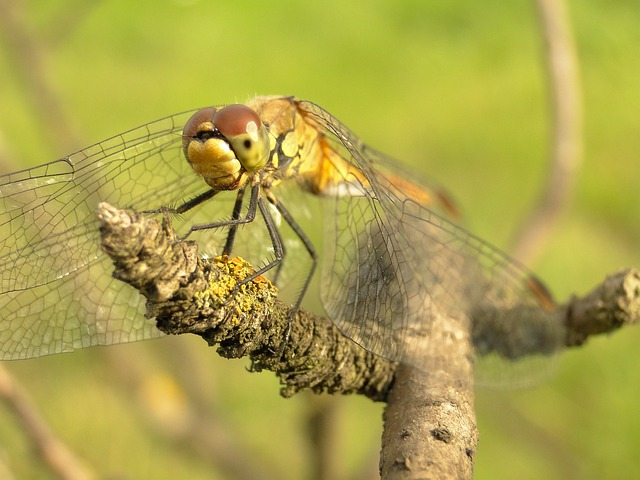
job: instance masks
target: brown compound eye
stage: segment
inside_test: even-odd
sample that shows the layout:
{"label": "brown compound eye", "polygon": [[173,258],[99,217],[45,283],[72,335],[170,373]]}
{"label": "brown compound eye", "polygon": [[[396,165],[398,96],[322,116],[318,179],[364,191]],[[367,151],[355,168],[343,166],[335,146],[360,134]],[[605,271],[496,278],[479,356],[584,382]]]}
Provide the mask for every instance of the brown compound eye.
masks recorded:
{"label": "brown compound eye", "polygon": [[253,110],[245,105],[236,104],[227,106],[215,112],[212,118],[213,122],[220,132],[227,138],[247,133],[250,131],[256,131],[261,122],[257,113]]}
{"label": "brown compound eye", "polygon": [[182,140],[183,148],[186,149],[191,141],[206,125],[210,125],[213,131],[213,118],[217,110],[214,106],[209,108],[205,108],[198,111],[188,120],[183,129],[182,136]]}
{"label": "brown compound eye", "polygon": [[236,104],[222,108],[213,114],[213,123],[222,136],[229,142],[238,159],[247,171],[255,171],[264,167],[268,161],[270,144],[268,134],[265,127],[256,112],[247,106]]}

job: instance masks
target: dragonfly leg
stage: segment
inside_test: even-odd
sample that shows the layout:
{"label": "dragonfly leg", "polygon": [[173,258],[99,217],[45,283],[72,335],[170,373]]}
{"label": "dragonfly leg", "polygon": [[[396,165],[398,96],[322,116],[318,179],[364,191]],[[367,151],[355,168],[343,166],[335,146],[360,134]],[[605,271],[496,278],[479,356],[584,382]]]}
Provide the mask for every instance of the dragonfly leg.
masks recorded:
{"label": "dragonfly leg", "polygon": [[243,218],[240,217],[244,193],[242,189],[238,192],[231,219],[227,221],[192,226],[189,232],[212,228],[225,227],[229,227],[229,231],[223,251],[223,255],[231,256],[234,241],[238,226],[244,224],[254,222],[257,210],[259,208],[268,232],[274,252],[274,258],[238,283],[234,289],[234,293],[243,285],[264,274],[282,263],[285,250],[283,241],[279,232],[264,200],[259,197],[260,185],[256,183],[252,188],[247,215]]}
{"label": "dragonfly leg", "polygon": [[223,250],[223,256],[229,256],[233,247],[237,230],[239,225],[238,222],[240,218],[241,209],[243,204],[245,188],[238,191],[234,205],[231,221],[232,223],[229,229],[226,240]]}
{"label": "dragonfly leg", "polygon": [[[317,265],[317,253],[311,241],[300,226],[284,206],[272,195],[268,192],[267,197],[270,203],[275,207],[303,244],[309,255],[312,261],[311,267],[295,302],[289,310],[287,331],[285,333],[285,337],[282,346],[283,349],[289,339],[293,318],[298,311],[312,279]],[[277,277],[284,262],[280,262],[276,275]],[[283,248],[283,255],[285,253]]]}
{"label": "dragonfly leg", "polygon": [[318,257],[312,242],[307,236],[303,230],[283,205],[274,198],[268,197],[269,200],[275,207],[303,244],[312,261],[311,267],[299,294],[297,301],[293,306],[294,315],[299,308],[309,286],[316,269]]}
{"label": "dragonfly leg", "polygon": [[282,263],[284,256],[284,246],[282,238],[267,206],[262,198],[257,199],[257,205],[264,219],[265,223],[274,251],[274,258],[243,280],[241,283],[245,283],[254,279],[259,276],[264,274],[278,265]]}
{"label": "dragonfly leg", "polygon": [[259,199],[260,185],[257,183],[252,185],[250,202],[247,214],[244,218],[240,218],[240,212],[243,201],[244,189],[239,189],[231,219],[227,220],[203,224],[193,225],[189,228],[188,232],[183,236],[183,239],[188,237],[192,233],[196,231],[212,229],[223,227],[229,227],[229,231],[223,252],[225,254],[229,254],[235,238],[235,234],[238,226],[244,224],[251,223],[255,218],[257,206]]}
{"label": "dragonfly leg", "polygon": [[142,213],[147,213],[151,214],[155,213],[172,214],[181,214],[186,212],[212,198],[220,191],[210,189],[198,195],[192,199],[185,202],[181,205],[177,207],[161,207],[157,209],[149,210],[142,211]]}

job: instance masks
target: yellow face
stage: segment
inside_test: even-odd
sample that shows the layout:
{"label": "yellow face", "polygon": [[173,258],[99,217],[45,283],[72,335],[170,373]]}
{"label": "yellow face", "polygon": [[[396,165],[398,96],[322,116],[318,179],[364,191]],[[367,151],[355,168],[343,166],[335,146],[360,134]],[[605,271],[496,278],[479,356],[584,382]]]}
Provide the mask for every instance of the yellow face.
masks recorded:
{"label": "yellow face", "polygon": [[242,185],[246,179],[246,173],[256,172],[265,166],[269,158],[269,137],[265,127],[255,111],[243,105],[230,105],[221,109],[207,108],[198,111],[187,122],[183,130],[183,149],[186,158],[196,173],[202,176],[209,185],[216,190],[232,190]]}

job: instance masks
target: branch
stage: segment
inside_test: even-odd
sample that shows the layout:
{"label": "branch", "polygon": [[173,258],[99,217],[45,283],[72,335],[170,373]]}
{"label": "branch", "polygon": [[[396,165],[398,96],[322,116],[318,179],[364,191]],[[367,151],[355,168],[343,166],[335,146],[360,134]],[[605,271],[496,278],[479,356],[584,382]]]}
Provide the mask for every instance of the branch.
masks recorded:
{"label": "branch", "polygon": [[60,100],[50,79],[50,71],[47,65],[47,43],[31,31],[27,22],[23,17],[21,2],[14,2],[10,0],[0,0],[0,35],[8,53],[11,56],[13,71],[24,86],[26,98],[31,104],[38,122],[48,126],[40,131],[47,142],[63,152],[73,151],[85,141],[78,136],[69,119],[63,104]]}
{"label": "branch", "polygon": [[[387,401],[381,467],[384,478],[414,478],[427,472],[459,478],[470,477],[477,444],[477,434],[473,409],[473,343],[504,337],[504,325],[511,326],[517,334],[507,335],[508,341],[491,343],[491,349],[509,360],[531,354],[555,354],[558,350],[546,330],[533,331],[537,324],[534,320],[527,322],[526,311],[515,309],[509,312],[474,311],[474,325],[470,332],[453,334],[445,327],[457,322],[447,322],[444,316],[430,328],[434,370],[427,372],[399,366],[363,349],[344,336],[330,320],[301,311],[293,318],[289,340],[285,341],[288,325],[288,307],[277,300],[277,290],[266,278],[258,277],[245,283],[235,292],[234,287],[253,272],[249,264],[238,258],[200,259],[196,242],[179,240],[167,217],[162,221],[100,203],[98,210],[103,249],[115,262],[115,277],[132,285],[147,298],[147,316],[155,318],[159,329],[168,334],[194,333],[201,336],[225,358],[250,357],[254,371],[266,369],[276,372],[283,386],[280,394],[288,398],[304,388],[319,393],[362,394],[376,401]],[[565,326],[566,336],[559,340],[567,346],[581,345],[590,335],[607,332],[640,321],[640,273],[631,270],[613,275],[586,297],[572,299],[554,313],[556,321]]]}
{"label": "branch", "polygon": [[20,423],[35,450],[41,458],[43,462],[58,478],[66,480],[87,480],[95,478],[95,474],[85,462],[74,454],[63,441],[56,436],[43,419],[22,388],[6,369],[0,366],[0,398]]}
{"label": "branch", "polygon": [[304,312],[298,312],[290,327],[290,341],[284,342],[289,327],[288,307],[276,300],[277,290],[266,278],[260,277],[244,284],[235,292],[234,287],[254,271],[243,259],[218,257],[211,260],[200,258],[196,242],[179,240],[166,218],[163,222],[146,218],[141,214],[119,210],[103,202],[98,208],[98,216],[101,221],[102,247],[113,259],[116,267],[113,276],[137,288],[147,299],[147,317],[154,317],[158,328],[166,334],[195,333],[212,345],[218,345],[217,353],[226,358],[250,357],[254,371],[266,369],[276,372],[283,386],[281,394],[287,398],[306,387],[317,393],[358,393],[377,401],[385,400],[393,380],[394,364],[361,348],[342,335],[332,321]]}
{"label": "branch", "polygon": [[549,154],[549,169],[546,182],[538,202],[520,227],[510,253],[525,263],[530,263],[549,239],[555,226],[568,206],[575,189],[576,175],[581,163],[582,141],[581,131],[582,113],[578,62],[573,42],[569,16],[563,0],[536,0],[541,33],[545,46],[543,58],[546,69],[549,94],[549,103],[552,114]]}
{"label": "branch", "polygon": [[477,449],[478,437],[474,407],[473,376],[473,358],[469,336],[450,336],[447,341],[440,336],[439,327],[446,325],[446,321],[434,321],[430,333],[437,335],[436,348],[441,350],[440,358],[448,357],[451,361],[430,372],[424,372],[402,364],[397,367],[395,384],[390,393],[384,415],[384,425],[380,463],[380,471],[382,479],[449,478],[453,479],[472,478],[475,454]]}
{"label": "branch", "polygon": [[624,326],[634,325],[640,323],[640,271],[633,269],[625,269],[611,275],[584,297],[572,297],[566,305],[566,315],[567,331],[566,346],[571,347],[584,345],[589,336],[612,332]]}

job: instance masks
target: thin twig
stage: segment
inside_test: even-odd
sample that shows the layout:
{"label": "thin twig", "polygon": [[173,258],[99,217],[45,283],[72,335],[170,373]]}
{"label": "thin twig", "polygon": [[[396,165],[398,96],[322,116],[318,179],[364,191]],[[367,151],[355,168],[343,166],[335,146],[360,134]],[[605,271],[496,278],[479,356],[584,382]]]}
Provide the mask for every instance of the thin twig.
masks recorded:
{"label": "thin twig", "polygon": [[5,368],[0,365],[0,398],[12,412],[21,425],[24,432],[28,435],[35,450],[48,468],[59,478],[67,480],[87,480],[95,478],[95,474],[90,470],[87,464],[76,456],[52,431],[46,423],[21,387]]}
{"label": "thin twig", "polygon": [[45,26],[46,29],[42,35],[46,40],[51,50],[57,49],[62,44],[69,40],[85,22],[88,17],[98,8],[102,6],[103,1],[97,0],[87,2],[81,1],[68,2],[60,3],[58,11],[51,14],[49,21]]}
{"label": "thin twig", "polygon": [[307,436],[312,451],[311,456],[313,462],[310,471],[312,480],[339,480],[344,477],[344,472],[340,473],[342,466],[339,460],[341,456],[339,448],[339,419],[341,411],[341,404],[337,403],[335,398],[331,397],[308,396],[307,400],[306,423]]}
{"label": "thin twig", "polygon": [[541,32],[545,44],[544,61],[547,73],[549,93],[549,102],[552,113],[552,128],[550,146],[548,175],[540,199],[518,230],[511,251],[515,257],[526,263],[532,263],[550,237],[554,228],[566,210],[574,194],[577,172],[581,163],[582,146],[581,129],[581,101],[578,62],[572,38],[569,18],[563,0],[536,0],[539,16]]}
{"label": "thin twig", "polygon": [[12,59],[13,71],[20,78],[26,89],[26,97],[31,103],[38,120],[38,124],[47,128],[40,128],[39,133],[45,137],[47,142],[55,146],[60,152],[67,152],[75,150],[81,143],[61,103],[49,78],[46,62],[46,49],[41,40],[30,29],[19,10],[21,2],[13,2],[9,0],[0,0],[0,31]]}

